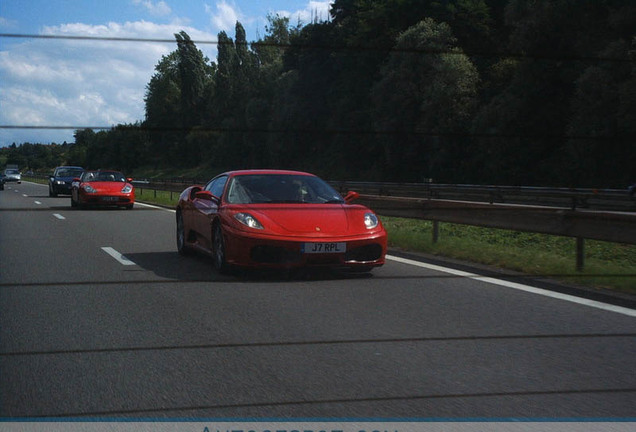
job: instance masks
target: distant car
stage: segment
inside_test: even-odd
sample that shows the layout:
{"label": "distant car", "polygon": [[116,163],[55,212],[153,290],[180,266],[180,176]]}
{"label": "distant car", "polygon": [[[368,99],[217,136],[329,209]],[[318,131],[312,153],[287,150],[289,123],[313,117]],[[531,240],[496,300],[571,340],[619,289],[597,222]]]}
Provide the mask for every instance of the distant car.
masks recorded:
{"label": "distant car", "polygon": [[84,171],[80,177],[73,179],[71,190],[71,206],[76,207],[83,208],[87,206],[106,207],[124,207],[128,209],[132,209],[134,205],[135,197],[134,187],[131,183],[132,179],[125,177],[121,172],[106,170],[99,170],[97,171]]}
{"label": "distant car", "polygon": [[84,170],[82,167],[70,166],[62,166],[55,168],[54,173],[49,178],[49,197],[55,197],[59,194],[71,195],[71,185],[74,178],[79,178],[82,174]]}
{"label": "distant car", "polygon": [[233,266],[255,268],[287,268],[311,266],[341,267],[367,271],[384,264],[387,245],[387,234],[377,216],[368,208],[350,203],[360,195],[354,192],[348,193],[344,198],[327,183],[312,174],[294,171],[262,170],[249,170],[224,173],[212,179],[204,186],[190,186],[182,192],[176,211],[177,249],[182,255],[194,250],[211,255],[216,269],[222,272]]}
{"label": "distant car", "polygon": [[15,169],[7,169],[3,172],[5,177],[4,179],[5,183],[11,182],[15,182],[19,184],[21,183],[21,174],[19,170]]}

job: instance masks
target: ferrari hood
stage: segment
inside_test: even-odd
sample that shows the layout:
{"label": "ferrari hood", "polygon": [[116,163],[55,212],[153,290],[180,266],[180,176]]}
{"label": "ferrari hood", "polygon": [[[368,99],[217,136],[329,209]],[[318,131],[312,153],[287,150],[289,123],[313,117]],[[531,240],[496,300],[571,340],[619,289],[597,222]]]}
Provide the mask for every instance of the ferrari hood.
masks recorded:
{"label": "ferrari hood", "polygon": [[346,212],[341,205],[308,205],[290,206],[288,205],[284,207],[273,207],[258,209],[258,214],[254,215],[271,227],[269,228],[275,231],[297,234],[314,235],[346,235],[349,231],[349,224]]}
{"label": "ferrari hood", "polygon": [[89,182],[91,183],[86,183],[99,192],[109,193],[113,193],[117,192],[118,194],[124,188],[127,183],[119,182]]}

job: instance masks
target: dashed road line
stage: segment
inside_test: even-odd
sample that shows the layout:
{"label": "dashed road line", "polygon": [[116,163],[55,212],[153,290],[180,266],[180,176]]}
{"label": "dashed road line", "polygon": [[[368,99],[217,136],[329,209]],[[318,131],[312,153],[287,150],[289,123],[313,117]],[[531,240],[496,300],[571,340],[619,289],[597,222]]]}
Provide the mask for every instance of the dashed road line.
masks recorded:
{"label": "dashed road line", "polygon": [[136,264],[111,247],[102,247],[101,249],[112,257],[120,263],[120,264],[128,266],[131,265],[136,265]]}
{"label": "dashed road line", "polygon": [[59,214],[56,213],[52,215],[58,219],[63,220],[65,220],[65,217]]}

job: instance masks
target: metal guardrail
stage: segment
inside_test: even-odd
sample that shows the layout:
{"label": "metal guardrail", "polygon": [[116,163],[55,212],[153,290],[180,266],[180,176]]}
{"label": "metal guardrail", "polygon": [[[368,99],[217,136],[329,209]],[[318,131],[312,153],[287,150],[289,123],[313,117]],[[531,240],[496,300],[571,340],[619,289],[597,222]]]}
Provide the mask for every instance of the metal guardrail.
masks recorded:
{"label": "metal guardrail", "polygon": [[437,221],[546,234],[630,244],[636,244],[636,213],[615,212],[592,210],[576,210],[535,206],[525,206],[502,204],[473,203],[469,202],[397,197],[384,197],[372,195],[361,195],[359,201],[372,209],[381,215],[423,219]]}
{"label": "metal guardrail", "polygon": [[445,222],[544,234],[572,237],[576,239],[576,270],[583,271],[585,260],[585,238],[611,242],[636,245],[636,213],[602,211],[596,210],[581,210],[542,206],[528,206],[419,198],[392,197],[373,195],[361,195],[359,201],[380,215],[422,219],[433,221],[432,241],[436,242],[439,234],[439,222]]}
{"label": "metal guardrail", "polygon": [[589,209],[623,211],[636,211],[636,197],[630,194],[627,188],[623,190],[613,189],[555,188],[539,187],[457,185],[426,183],[380,183],[358,182],[329,182],[340,191],[354,190],[362,194],[384,196],[422,198],[467,201],[475,202],[528,205],[569,208],[573,210],[578,209]]}

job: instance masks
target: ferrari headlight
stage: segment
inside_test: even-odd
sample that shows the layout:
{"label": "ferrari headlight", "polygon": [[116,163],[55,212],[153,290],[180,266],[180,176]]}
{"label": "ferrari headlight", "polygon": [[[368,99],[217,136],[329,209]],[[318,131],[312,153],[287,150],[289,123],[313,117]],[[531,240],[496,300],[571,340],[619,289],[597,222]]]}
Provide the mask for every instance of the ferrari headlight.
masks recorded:
{"label": "ferrari headlight", "polygon": [[379,222],[378,218],[377,217],[374,213],[365,213],[364,218],[364,222],[367,229],[371,229],[377,227]]}
{"label": "ferrari headlight", "polygon": [[93,188],[93,187],[89,185],[85,185],[83,188],[85,192],[90,193],[96,193],[97,191],[97,190]]}
{"label": "ferrari headlight", "polygon": [[132,185],[128,184],[126,184],[126,186],[120,191],[123,193],[129,193],[131,192],[133,188]]}
{"label": "ferrari headlight", "polygon": [[263,227],[259,221],[249,213],[238,213],[234,215],[235,219],[242,223],[243,224],[251,228],[258,229],[263,229]]}

